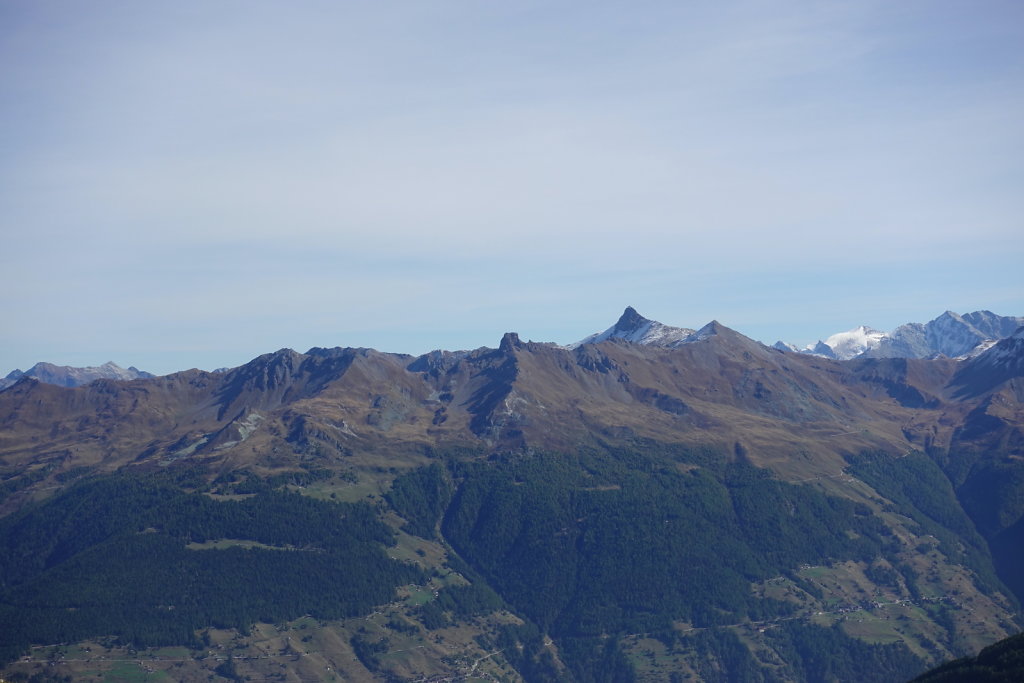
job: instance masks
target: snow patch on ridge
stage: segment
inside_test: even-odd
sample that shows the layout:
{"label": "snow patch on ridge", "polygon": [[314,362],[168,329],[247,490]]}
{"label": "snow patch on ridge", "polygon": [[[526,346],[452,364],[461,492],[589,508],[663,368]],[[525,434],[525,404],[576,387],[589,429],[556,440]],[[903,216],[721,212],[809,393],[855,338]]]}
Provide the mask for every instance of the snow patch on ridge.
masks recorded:
{"label": "snow patch on ridge", "polygon": [[999,340],[993,339],[987,339],[980,342],[972,349],[967,353],[956,357],[956,360],[966,360],[977,357],[990,349],[997,344]]}

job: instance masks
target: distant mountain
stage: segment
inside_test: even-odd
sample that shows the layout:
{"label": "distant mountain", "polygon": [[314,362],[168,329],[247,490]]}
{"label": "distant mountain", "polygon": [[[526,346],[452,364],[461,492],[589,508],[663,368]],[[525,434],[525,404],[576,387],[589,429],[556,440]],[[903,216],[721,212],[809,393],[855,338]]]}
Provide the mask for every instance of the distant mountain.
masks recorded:
{"label": "distant mountain", "polygon": [[129,380],[156,377],[153,374],[139,370],[135,367],[123,368],[112,362],[108,362],[100,366],[88,367],[59,366],[44,362],[39,362],[26,371],[16,369],[0,380],[0,390],[8,388],[24,377],[34,378],[44,383],[67,387],[75,387],[84,385],[99,379]]}
{"label": "distant mountain", "polygon": [[620,340],[645,345],[665,347],[671,348],[687,341],[696,333],[693,329],[673,327],[645,318],[631,306],[626,308],[616,323],[611,327],[602,332],[593,334],[575,343],[568,345],[569,349],[588,344],[594,344],[609,340]]}
{"label": "distant mountain", "polygon": [[836,334],[826,339],[824,343],[830,348],[837,359],[846,360],[866,353],[878,347],[885,337],[885,333],[862,325],[850,331]]}
{"label": "distant mountain", "polygon": [[[941,356],[956,358],[977,355],[997,341],[1007,337],[1024,324],[1024,317],[1001,316],[988,311],[978,311],[962,315],[948,311],[928,323],[907,323],[888,333],[879,331],[862,325],[852,330],[835,334],[798,352],[841,360],[848,360],[860,357],[885,358],[927,358]],[[779,341],[774,346],[782,350],[798,350],[795,346]]]}
{"label": "distant mountain", "polygon": [[1024,324],[1024,317],[1000,316],[988,311],[979,311],[963,315],[948,311],[925,325],[910,323],[896,328],[868,355],[875,357],[927,357],[939,354],[953,358],[969,354],[978,344],[987,340],[998,340],[1008,337]]}

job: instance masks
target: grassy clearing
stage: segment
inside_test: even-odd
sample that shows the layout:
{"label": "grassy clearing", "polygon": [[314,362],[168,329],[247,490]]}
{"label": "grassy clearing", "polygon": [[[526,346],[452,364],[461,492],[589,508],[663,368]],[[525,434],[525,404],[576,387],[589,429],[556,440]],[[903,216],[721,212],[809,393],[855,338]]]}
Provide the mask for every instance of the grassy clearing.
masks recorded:
{"label": "grassy clearing", "polygon": [[156,681],[172,681],[173,679],[166,673],[162,671],[147,671],[141,664],[132,662],[119,662],[114,664],[110,670],[105,673],[104,680],[113,683],[134,683]]}
{"label": "grassy clearing", "polygon": [[336,477],[312,483],[303,487],[288,485],[287,489],[315,499],[350,503],[380,498],[394,476],[380,477],[378,473],[371,473],[359,472],[357,482],[352,482]]}
{"label": "grassy clearing", "polygon": [[428,587],[426,588],[418,588],[411,590],[406,600],[406,604],[412,607],[419,607],[433,600],[435,597],[433,589]]}
{"label": "grassy clearing", "polygon": [[637,674],[639,680],[656,680],[663,675],[662,667],[673,659],[666,655],[667,651],[664,645],[659,641],[647,638],[636,637],[625,639],[622,643],[622,648]]}
{"label": "grassy clearing", "polygon": [[888,644],[903,641],[903,637],[896,629],[894,623],[887,617],[882,617],[866,612],[858,612],[850,614],[843,623],[842,630],[849,635],[863,640],[872,644]]}
{"label": "grassy clearing", "polygon": [[306,616],[295,620],[289,623],[289,627],[293,630],[302,630],[319,627],[319,621],[312,617]]}
{"label": "grassy clearing", "polygon": [[201,543],[193,542],[188,544],[186,548],[190,550],[200,550],[223,549],[234,547],[239,547],[248,549],[255,548],[270,550],[297,550],[295,549],[269,545],[254,541],[237,539],[218,539]]}
{"label": "grassy clearing", "polygon": [[239,501],[254,497],[257,495],[253,493],[247,494],[224,494],[208,492],[204,492],[203,495],[211,499],[219,501]]}
{"label": "grassy clearing", "polygon": [[393,513],[388,513],[384,519],[395,531],[397,544],[386,551],[391,558],[416,564],[428,570],[433,567],[442,567],[447,560],[447,553],[440,543],[411,535],[400,529],[405,521]]}
{"label": "grassy clearing", "polygon": [[768,599],[793,603],[804,607],[814,601],[806,592],[794,583],[791,579],[783,577],[776,577],[754,585],[753,589],[756,596],[762,599]]}

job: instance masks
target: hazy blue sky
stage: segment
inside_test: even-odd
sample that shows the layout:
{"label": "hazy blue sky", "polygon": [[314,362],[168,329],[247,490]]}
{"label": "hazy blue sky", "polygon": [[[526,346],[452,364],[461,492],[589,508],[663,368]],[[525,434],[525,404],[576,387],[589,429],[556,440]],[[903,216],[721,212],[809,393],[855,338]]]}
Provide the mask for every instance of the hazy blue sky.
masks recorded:
{"label": "hazy blue sky", "polygon": [[495,345],[507,329],[537,341],[570,342],[611,325],[627,304],[667,324],[696,327],[714,318],[758,340],[805,343],[863,323],[882,329],[935,317],[947,309],[1024,315],[1024,7],[1020,0],[721,0],[702,2],[303,2],[2,0],[0,18],[0,374],[42,360],[79,366],[114,361],[161,373],[192,367],[233,366],[280,347],[363,346],[407,352]]}

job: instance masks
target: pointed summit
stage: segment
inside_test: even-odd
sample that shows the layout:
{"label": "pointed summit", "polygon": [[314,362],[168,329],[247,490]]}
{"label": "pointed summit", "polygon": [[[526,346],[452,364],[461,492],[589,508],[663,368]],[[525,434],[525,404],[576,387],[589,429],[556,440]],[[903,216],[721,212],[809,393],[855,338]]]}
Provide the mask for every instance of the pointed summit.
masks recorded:
{"label": "pointed summit", "polygon": [[759,353],[764,345],[749,338],[733,329],[728,327],[717,320],[712,320],[685,340],[686,344],[712,339],[723,344],[743,346],[750,350],[756,349]]}
{"label": "pointed summit", "polygon": [[694,329],[673,327],[644,317],[631,306],[627,306],[623,313],[614,325],[603,332],[591,335],[576,343],[568,346],[574,348],[587,344],[593,344],[611,340],[618,340],[645,345],[665,347],[673,347],[685,342],[694,333]]}
{"label": "pointed summit", "polygon": [[731,331],[715,319],[711,321],[697,331],[694,336],[698,339],[703,339],[712,336],[717,336],[726,330]]}
{"label": "pointed summit", "polygon": [[833,350],[829,345],[819,339],[813,346],[808,346],[804,351],[804,353],[831,359],[836,359],[836,356]]}
{"label": "pointed summit", "polygon": [[612,329],[617,332],[632,332],[638,330],[644,325],[653,322],[639,314],[632,306],[627,306],[623,313],[615,324]]}

